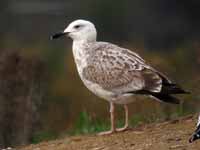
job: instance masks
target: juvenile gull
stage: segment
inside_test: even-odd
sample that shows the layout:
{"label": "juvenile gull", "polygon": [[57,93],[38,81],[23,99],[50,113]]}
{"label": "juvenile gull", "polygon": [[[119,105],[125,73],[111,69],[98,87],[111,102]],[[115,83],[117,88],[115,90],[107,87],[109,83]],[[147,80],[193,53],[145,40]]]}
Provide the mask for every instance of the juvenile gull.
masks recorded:
{"label": "juvenile gull", "polygon": [[[68,26],[63,32],[57,33],[50,38],[55,39],[66,35],[72,38],[73,42],[73,54],[75,61],[77,69],[81,79],[86,87],[96,95],[110,102],[111,129],[112,130],[100,133],[100,135],[113,133],[113,132],[126,130],[128,127],[128,104],[134,101],[134,95],[147,95],[156,99],[162,102],[170,103],[179,104],[179,100],[170,94],[182,94],[187,93],[174,83],[173,83],[164,75],[153,68],[144,61],[139,55],[134,52],[129,50],[107,42],[100,42],[96,41],[97,33],[94,24],[88,21],[84,20],[76,20],[68,25]],[[115,110],[115,104],[123,104],[125,111],[125,123],[124,128],[116,129],[114,112]]]}

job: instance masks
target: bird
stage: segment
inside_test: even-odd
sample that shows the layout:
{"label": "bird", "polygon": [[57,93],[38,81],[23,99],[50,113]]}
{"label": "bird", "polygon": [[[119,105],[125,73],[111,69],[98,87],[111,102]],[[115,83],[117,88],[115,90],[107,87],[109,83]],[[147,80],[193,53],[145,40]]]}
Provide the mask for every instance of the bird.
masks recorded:
{"label": "bird", "polygon": [[[78,73],[85,86],[93,93],[97,96],[109,102],[110,106],[110,118],[111,126],[109,131],[104,131],[99,133],[99,135],[106,135],[122,131],[126,131],[129,127],[129,117],[128,104],[133,102],[136,100],[133,96],[143,96],[143,95],[151,97],[156,100],[163,102],[175,104],[179,104],[181,102],[172,94],[184,94],[188,93],[175,83],[172,82],[167,76],[160,72],[155,69],[151,66],[141,57],[136,53],[131,50],[119,46],[108,42],[97,41],[97,31],[94,24],[88,20],[79,19],[70,23],[63,31],[55,33],[51,36],[51,40],[60,38],[64,36],[70,37],[73,41],[72,46],[73,55]],[[122,105],[125,111],[125,122],[123,128],[116,128],[116,122],[115,109],[117,104]]]}
{"label": "bird", "polygon": [[197,125],[196,129],[190,138],[189,141],[191,143],[199,139],[200,139],[200,115],[199,113],[198,121],[196,127]]}

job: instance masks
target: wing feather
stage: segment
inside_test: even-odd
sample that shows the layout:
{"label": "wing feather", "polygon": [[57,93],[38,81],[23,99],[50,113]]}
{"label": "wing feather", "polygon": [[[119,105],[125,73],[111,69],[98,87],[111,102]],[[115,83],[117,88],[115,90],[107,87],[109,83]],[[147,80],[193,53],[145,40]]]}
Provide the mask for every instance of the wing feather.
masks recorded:
{"label": "wing feather", "polygon": [[97,84],[98,84],[103,88],[110,91],[124,93],[130,91],[147,90],[153,92],[160,92],[162,84],[162,79],[156,71],[146,64],[144,60],[140,56],[133,52],[127,49],[121,48],[115,45],[107,43],[103,43],[98,45],[100,46],[95,46],[95,51],[93,50],[92,56],[88,58],[88,66],[84,67],[82,72],[85,79]]}

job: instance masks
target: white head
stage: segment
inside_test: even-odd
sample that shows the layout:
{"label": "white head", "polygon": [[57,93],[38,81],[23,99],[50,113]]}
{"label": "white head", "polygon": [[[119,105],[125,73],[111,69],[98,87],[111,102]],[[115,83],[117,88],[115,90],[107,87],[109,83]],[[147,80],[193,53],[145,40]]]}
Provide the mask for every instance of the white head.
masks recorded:
{"label": "white head", "polygon": [[55,34],[52,38],[53,39],[60,37],[63,35],[67,35],[73,39],[73,41],[87,41],[89,42],[96,41],[96,38],[97,34],[96,29],[93,23],[90,22],[85,20],[76,20],[74,21],[68,25],[66,29],[63,32]]}

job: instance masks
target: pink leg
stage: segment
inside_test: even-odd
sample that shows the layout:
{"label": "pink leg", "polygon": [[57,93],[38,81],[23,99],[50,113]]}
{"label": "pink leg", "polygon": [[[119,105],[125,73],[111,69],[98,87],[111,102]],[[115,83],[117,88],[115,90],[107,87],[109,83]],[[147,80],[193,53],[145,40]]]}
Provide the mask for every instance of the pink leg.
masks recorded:
{"label": "pink leg", "polygon": [[128,105],[125,104],[124,106],[125,114],[125,123],[124,127],[117,129],[115,129],[119,132],[122,131],[126,131],[128,129],[129,125],[129,121],[128,117],[129,119]]}
{"label": "pink leg", "polygon": [[116,132],[115,118],[114,114],[115,108],[115,106],[113,102],[110,102],[110,112],[111,126],[111,130],[102,132],[101,132],[97,135],[106,135],[111,134],[115,132]]}

